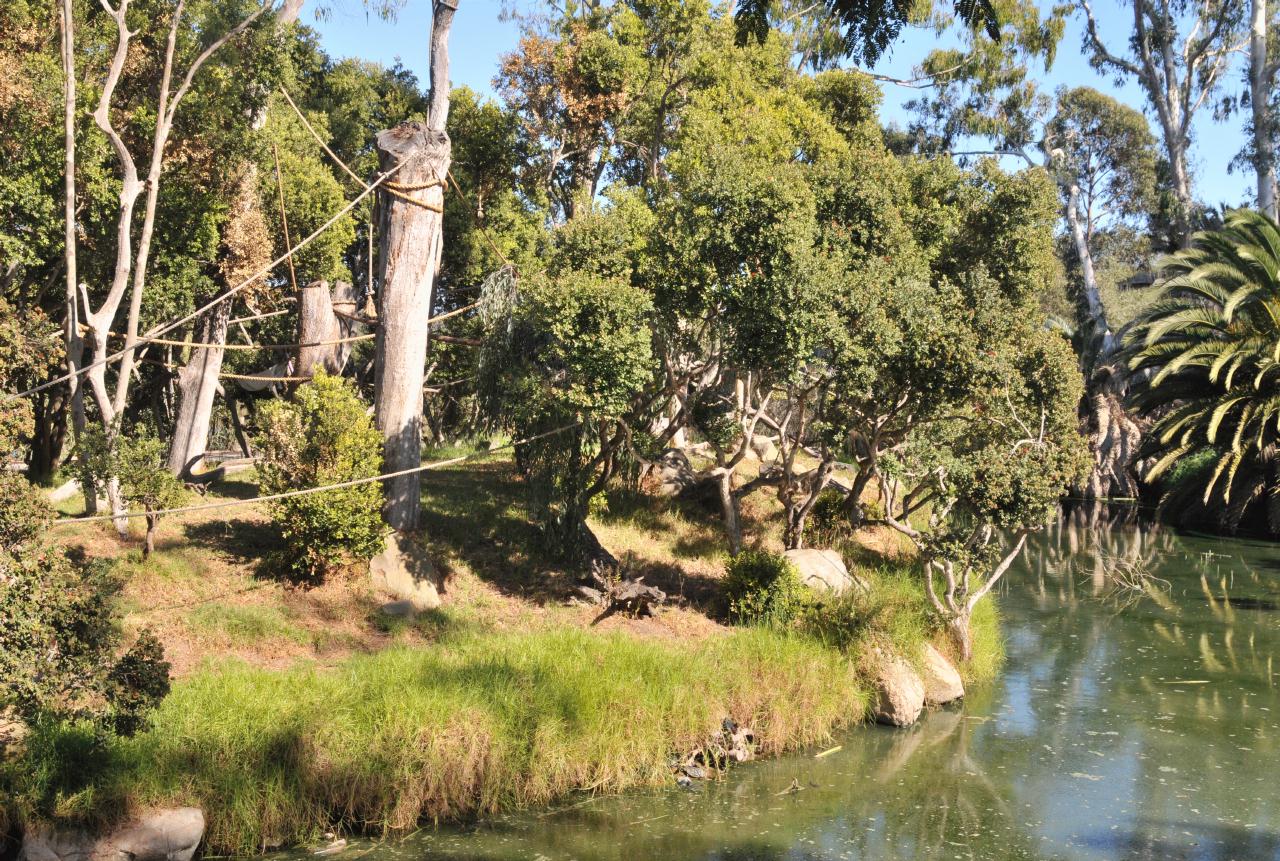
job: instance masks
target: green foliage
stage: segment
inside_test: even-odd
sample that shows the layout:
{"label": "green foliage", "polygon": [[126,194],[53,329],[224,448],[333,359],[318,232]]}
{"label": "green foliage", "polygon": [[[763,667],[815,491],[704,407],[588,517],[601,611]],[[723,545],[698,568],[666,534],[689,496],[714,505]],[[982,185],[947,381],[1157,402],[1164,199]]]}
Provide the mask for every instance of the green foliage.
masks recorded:
{"label": "green foliage", "polygon": [[813,602],[812,595],[800,580],[794,565],[784,556],[761,550],[745,550],[727,561],[724,585],[731,618],[739,624],[762,625],[781,630],[791,627]]}
{"label": "green foliage", "polygon": [[122,656],[116,656],[122,642],[117,597],[120,583],[101,566],[71,559],[61,551],[26,542],[17,551],[0,553],[0,706],[12,706],[29,724],[48,719],[87,720],[102,728],[129,735],[145,725],[146,715],[168,692],[168,668],[158,641],[145,630]]}
{"label": "green foliage", "polygon": [[0,473],[0,551],[13,554],[42,535],[54,520],[54,512],[43,493],[33,486],[20,474],[6,470]]}
{"label": "green foliage", "polygon": [[[262,411],[259,471],[265,493],[278,493],[376,476],[382,466],[382,440],[367,413],[367,408],[350,385],[340,378],[321,373],[297,389],[291,401],[273,401]],[[380,514],[383,497],[378,482],[290,498],[272,502],[273,519],[288,547],[276,561],[297,579],[317,583],[333,568],[351,558],[366,559],[381,551],[384,530]]]}
{"label": "green foliage", "polygon": [[[1280,484],[1280,462],[1276,461],[1279,364],[1274,351],[1280,307],[1280,227],[1261,213],[1243,210],[1230,213],[1223,230],[1197,234],[1191,247],[1165,259],[1161,298],[1137,321],[1127,341],[1131,370],[1149,373],[1149,382],[1132,397],[1138,409],[1161,416],[1144,439],[1139,456],[1155,458],[1146,480],[1166,479],[1165,503],[1188,499],[1191,489],[1201,505],[1217,507],[1222,525],[1234,529],[1252,504],[1266,502],[1270,529],[1280,533],[1280,506],[1275,505]],[[1199,465],[1212,457],[1213,469],[1170,470],[1185,459]]]}
{"label": "green foliage", "polygon": [[912,660],[937,629],[937,615],[925,597],[918,575],[904,567],[858,572],[872,586],[867,592],[855,588],[839,598],[814,607],[804,615],[800,630],[829,647],[855,657],[866,655],[874,648],[889,649]]}

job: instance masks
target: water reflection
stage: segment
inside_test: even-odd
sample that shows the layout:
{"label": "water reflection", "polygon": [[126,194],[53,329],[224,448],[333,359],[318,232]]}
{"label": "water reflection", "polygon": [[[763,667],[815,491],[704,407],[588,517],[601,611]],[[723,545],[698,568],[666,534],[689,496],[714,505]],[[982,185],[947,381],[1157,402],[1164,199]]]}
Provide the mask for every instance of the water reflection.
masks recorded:
{"label": "water reflection", "polygon": [[[470,829],[434,832],[369,852],[368,861],[398,856],[415,859],[797,859],[1280,859],[1280,801],[1272,787],[1280,704],[1274,684],[1273,657],[1280,638],[1280,546],[1182,535],[1144,523],[1138,511],[1073,510],[1029,547],[1001,590],[1010,661],[1000,683],[955,709],[936,712],[911,730],[861,729],[842,739],[843,750],[820,759],[807,755],[742,767],[723,783],[616,798],[573,800],[557,810],[500,818]],[[1124,602],[1113,600],[1108,564],[1118,558],[1140,564],[1169,585]]]}

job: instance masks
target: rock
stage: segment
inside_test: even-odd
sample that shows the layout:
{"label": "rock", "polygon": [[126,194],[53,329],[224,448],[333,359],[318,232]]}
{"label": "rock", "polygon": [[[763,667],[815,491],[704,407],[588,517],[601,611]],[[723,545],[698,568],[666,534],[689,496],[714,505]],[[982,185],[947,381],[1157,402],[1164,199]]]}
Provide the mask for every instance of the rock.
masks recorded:
{"label": "rock", "polygon": [[876,677],[876,699],[873,712],[877,722],[894,726],[907,726],[913,724],[919,717],[924,705],[925,691],[923,682],[912,667],[900,658],[883,655]]}
{"label": "rock", "polygon": [[686,789],[692,789],[694,784],[692,779],[683,774],[678,774],[676,777],[676,782],[679,787]]}
{"label": "rock", "polygon": [[411,533],[392,532],[387,535],[384,551],[370,560],[369,568],[374,586],[389,593],[398,601],[408,601],[414,610],[434,609],[441,605],[438,574],[425,549],[419,542],[419,538]]}
{"label": "rock", "polygon": [[773,438],[763,435],[753,435],[750,445],[751,452],[762,462],[770,462],[775,460],[778,456],[778,449]]}
{"label": "rock", "polygon": [[654,464],[653,474],[657,482],[657,493],[662,496],[673,497],[681,494],[697,483],[697,477],[686,454],[678,449],[668,449],[662,453]]}
{"label": "rock", "polygon": [[840,555],[835,550],[806,548],[785,551],[784,555],[796,568],[802,583],[818,594],[840,596],[853,589],[866,593],[870,587],[864,582],[850,575]]}
{"label": "rock", "polygon": [[105,836],[95,836],[79,830],[59,831],[37,827],[27,830],[19,856],[19,861],[191,861],[203,837],[205,826],[204,813],[195,807],[155,811],[133,823]]}
{"label": "rock", "polygon": [[960,674],[950,661],[931,644],[925,643],[923,650],[923,665],[921,675],[925,691],[925,702],[932,706],[942,705],[964,697],[965,692]]}

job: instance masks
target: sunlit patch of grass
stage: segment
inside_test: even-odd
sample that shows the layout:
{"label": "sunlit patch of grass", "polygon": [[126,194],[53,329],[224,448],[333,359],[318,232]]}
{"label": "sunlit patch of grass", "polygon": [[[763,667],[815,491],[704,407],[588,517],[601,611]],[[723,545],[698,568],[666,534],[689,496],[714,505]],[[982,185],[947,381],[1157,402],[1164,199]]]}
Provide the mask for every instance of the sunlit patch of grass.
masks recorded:
{"label": "sunlit patch of grass", "polygon": [[285,640],[303,644],[311,643],[311,635],[294,621],[289,613],[278,607],[266,605],[232,605],[209,603],[196,607],[188,616],[189,624],[197,630],[219,636],[237,644],[251,645],[271,640]]}
{"label": "sunlit patch of grass", "polygon": [[995,681],[1005,661],[1005,642],[1001,632],[999,607],[993,596],[989,595],[977,604],[971,617],[970,627],[972,656],[970,660],[959,665],[961,674],[967,687],[981,687],[989,685]]}
{"label": "sunlit patch of grass", "polygon": [[[10,768],[5,777],[30,816],[51,816],[90,821],[147,805],[196,804],[208,814],[207,848],[213,852],[258,852],[265,836],[298,843],[334,826],[368,831],[403,830],[420,823],[543,803],[577,788],[608,792],[670,781],[669,756],[700,745],[728,715],[755,728],[764,754],[823,742],[836,730],[862,718],[868,698],[849,660],[806,639],[747,629],[697,646],[570,630],[532,634],[463,634],[424,648],[398,648],[350,659],[331,671],[306,666],[275,672],[234,665],[181,680],[156,713],[153,728],[131,740],[111,740],[99,757],[73,766],[61,757],[75,751],[73,727],[42,727],[31,758]],[[54,793],[49,784],[55,774],[62,783]]]}

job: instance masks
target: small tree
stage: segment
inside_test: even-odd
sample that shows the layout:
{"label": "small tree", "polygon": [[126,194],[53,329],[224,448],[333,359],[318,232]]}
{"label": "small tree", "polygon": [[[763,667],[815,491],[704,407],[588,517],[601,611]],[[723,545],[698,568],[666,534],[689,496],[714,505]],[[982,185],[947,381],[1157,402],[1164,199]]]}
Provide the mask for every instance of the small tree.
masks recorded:
{"label": "small tree", "polygon": [[1056,333],[1026,325],[1019,329],[1011,325],[1004,347],[990,352],[981,380],[985,394],[952,416],[917,433],[899,454],[884,460],[878,474],[887,524],[909,538],[919,551],[925,588],[930,603],[951,632],[963,659],[971,654],[969,623],[974,606],[992,589],[1020,553],[1028,535],[1047,523],[1064,489],[1083,474],[1088,462],[1087,449],[1077,429],[1075,410],[1082,386],[1069,345]]}
{"label": "small tree", "polygon": [[121,499],[128,505],[141,506],[145,512],[146,530],[142,558],[147,558],[154,549],[155,533],[163,510],[177,506],[184,500],[185,492],[182,483],[167,470],[164,443],[145,427],[130,435],[119,434],[113,438],[100,429],[87,430],[82,440],[82,460],[96,485],[114,478],[119,482]]}
{"label": "small tree", "polygon": [[[310,382],[299,387],[292,401],[274,401],[263,409],[260,472],[262,488],[268,494],[315,487],[377,476],[382,468],[382,439],[355,390],[340,378],[320,371]],[[350,558],[368,559],[382,549],[384,528],[380,516],[382,493],[377,481],[363,485],[289,498],[272,503],[273,517],[287,545],[280,561],[293,577],[316,583],[335,567]]]}
{"label": "small tree", "polygon": [[517,454],[528,475],[532,508],[553,554],[569,562],[595,562],[591,555],[603,555],[584,525],[591,499],[605,489],[615,473],[630,432],[627,420],[637,395],[652,378],[649,297],[622,281],[571,271],[558,277],[537,279],[528,285],[516,310],[512,362],[503,385],[517,433],[525,437],[567,428],[519,447]]}

